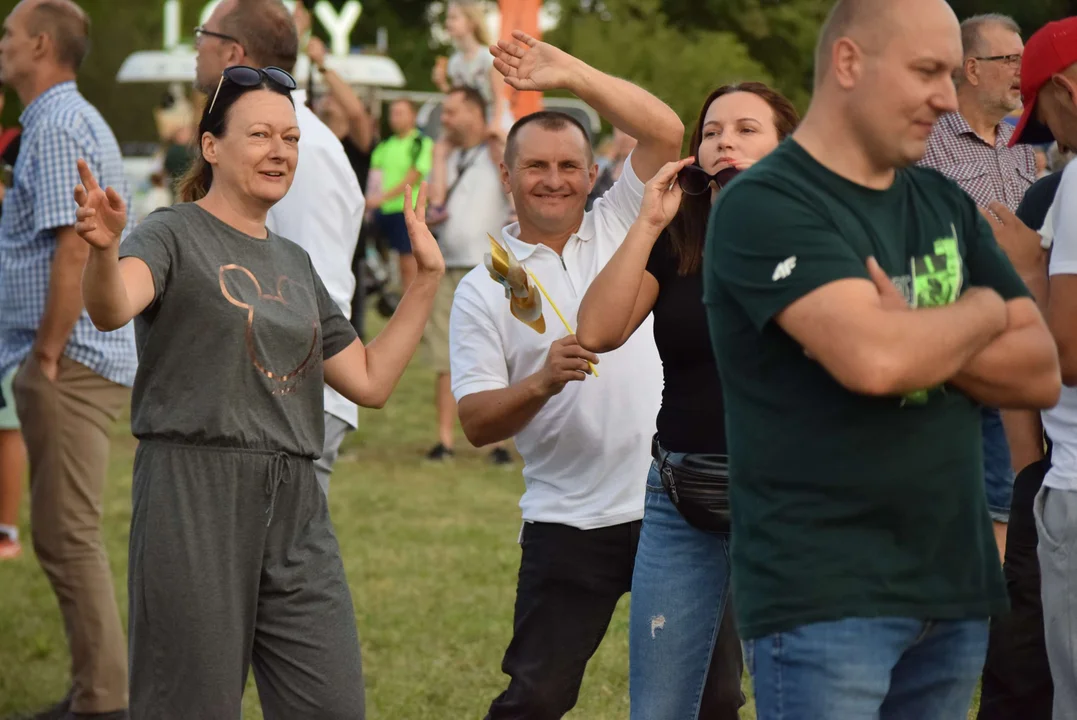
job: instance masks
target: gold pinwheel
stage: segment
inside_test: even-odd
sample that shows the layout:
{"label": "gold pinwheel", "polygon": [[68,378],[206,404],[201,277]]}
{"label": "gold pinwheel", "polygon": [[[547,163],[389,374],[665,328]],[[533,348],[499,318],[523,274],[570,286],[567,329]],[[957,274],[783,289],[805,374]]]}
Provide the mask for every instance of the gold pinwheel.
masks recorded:
{"label": "gold pinwheel", "polygon": [[[545,333],[546,327],[542,309],[542,296],[550,304],[568,333],[573,336],[574,331],[533,272],[524,269],[509,247],[503,246],[488,234],[492,251],[484,256],[484,263],[492,279],[504,287],[510,303],[510,311],[512,315],[541,334]],[[598,373],[593,364],[588,363],[594,376],[598,378]]]}

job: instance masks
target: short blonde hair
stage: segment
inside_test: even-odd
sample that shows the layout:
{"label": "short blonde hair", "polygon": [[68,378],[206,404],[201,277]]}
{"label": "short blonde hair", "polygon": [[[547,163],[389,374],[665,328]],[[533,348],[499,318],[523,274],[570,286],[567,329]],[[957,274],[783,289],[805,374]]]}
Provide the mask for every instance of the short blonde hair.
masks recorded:
{"label": "short blonde hair", "polygon": [[487,46],[491,44],[491,39],[486,24],[487,12],[485,3],[480,0],[453,0],[449,4],[458,8],[468,19],[471,23],[473,28],[473,35],[478,42],[483,46]]}

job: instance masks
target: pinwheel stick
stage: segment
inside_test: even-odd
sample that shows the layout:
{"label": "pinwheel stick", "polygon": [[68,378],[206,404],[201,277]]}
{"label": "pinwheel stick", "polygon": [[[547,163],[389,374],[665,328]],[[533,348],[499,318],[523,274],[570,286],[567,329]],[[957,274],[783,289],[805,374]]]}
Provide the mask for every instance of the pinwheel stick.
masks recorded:
{"label": "pinwheel stick", "polygon": [[[539,290],[553,309],[570,335],[575,335],[574,331],[569,324],[557,306],[536,276],[532,271],[527,270],[528,275],[532,278]],[[598,377],[598,371],[592,363],[588,362],[589,367],[594,377]]]}

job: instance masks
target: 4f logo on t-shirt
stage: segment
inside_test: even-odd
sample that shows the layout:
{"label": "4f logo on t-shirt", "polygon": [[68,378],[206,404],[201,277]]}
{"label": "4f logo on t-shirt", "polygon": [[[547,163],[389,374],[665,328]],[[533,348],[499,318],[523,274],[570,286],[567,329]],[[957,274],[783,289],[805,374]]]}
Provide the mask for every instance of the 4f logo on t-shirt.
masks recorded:
{"label": "4f logo on t-shirt", "polygon": [[796,266],[796,256],[792,256],[778,263],[772,275],[772,281],[776,282],[788,278],[792,273]]}

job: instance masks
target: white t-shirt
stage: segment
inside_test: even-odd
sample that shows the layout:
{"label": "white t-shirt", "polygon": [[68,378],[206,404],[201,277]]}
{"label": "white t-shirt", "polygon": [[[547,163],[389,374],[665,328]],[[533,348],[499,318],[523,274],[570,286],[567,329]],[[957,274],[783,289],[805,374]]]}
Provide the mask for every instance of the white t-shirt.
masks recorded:
{"label": "white t-shirt", "polygon": [[[287,195],[270,210],[267,221],[269,229],[301,246],[310,256],[314,267],[330,295],[346,316],[350,318],[355,285],[352,264],[365,208],[365,200],[354,171],[339,139],[306,105],[306,90],[297,90],[292,93],[300,132],[299,159],[292,185]],[[326,385],[324,400],[325,411],[354,428],[358,425],[358,407]]]}
{"label": "white t-shirt", "polygon": [[[1056,489],[1077,491],[1077,388],[1063,386],[1059,402],[1054,408],[1041,412],[1044,429],[1053,444],[1051,467],[1044,481],[1044,486]],[[1053,240],[1049,266],[1049,275],[1077,275],[1077,164],[1070,163],[1065,169],[1053,203],[1048,212],[1044,226],[1053,228]]]}
{"label": "white t-shirt", "polygon": [[492,161],[488,147],[484,143],[466,150],[456,149],[449,154],[447,161],[447,181],[453,189],[446,205],[448,217],[438,230],[438,239],[447,268],[472,268],[482,264],[484,255],[489,249],[488,234],[498,238],[512,209],[501,185],[499,170]]}
{"label": "white t-shirt", "polygon": [[456,51],[449,59],[446,72],[451,85],[456,87],[463,86],[474,88],[479,91],[488,104],[492,101],[491,72],[494,66],[494,58],[489,49],[484,47],[478,49],[473,57],[469,59],[460,51]]}
{"label": "white t-shirt", "polygon": [[[643,514],[646,477],[651,460],[650,444],[661,399],[662,370],[653,335],[653,322],[650,315],[624,346],[601,357],[599,376],[568,384],[561,393],[553,397],[515,439],[524,460],[525,492],[520,503],[525,521],[558,523],[589,530],[641,519]],[[506,388],[541,370],[552,343],[568,334],[547,300],[542,301],[547,331],[541,335],[512,316],[502,286],[491,279],[484,265],[467,274],[456,290],[450,321],[450,350],[452,390],[457,400],[475,393]],[[547,247],[518,241],[519,225],[506,226],[501,236],[527,270],[533,271],[574,329],[579,305],[589,286],[621,244],[639,212],[644,186],[627,162],[621,178],[585,217],[579,231],[569,239],[562,256]]]}

